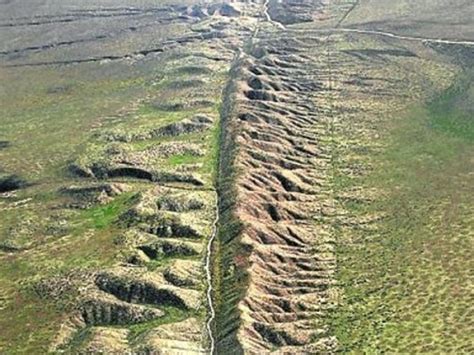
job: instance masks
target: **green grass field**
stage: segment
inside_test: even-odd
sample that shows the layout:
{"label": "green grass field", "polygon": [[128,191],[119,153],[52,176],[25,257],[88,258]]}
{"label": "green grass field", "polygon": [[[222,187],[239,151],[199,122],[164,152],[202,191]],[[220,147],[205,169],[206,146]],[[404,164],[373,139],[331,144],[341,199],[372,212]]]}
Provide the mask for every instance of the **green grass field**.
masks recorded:
{"label": "green grass field", "polygon": [[344,293],[341,307],[332,314],[330,323],[344,353],[446,353],[456,349],[456,353],[471,353],[474,349],[471,341],[474,324],[472,320],[472,271],[474,267],[471,253],[473,245],[473,209],[474,177],[472,170],[474,151],[474,124],[471,111],[459,109],[460,99],[471,103],[470,90],[471,80],[456,85],[425,106],[414,107],[396,119],[390,132],[390,140],[385,151],[374,159],[372,173],[355,183],[366,189],[377,189],[384,196],[371,203],[347,203],[344,207],[355,216],[383,212],[384,218],[379,221],[374,229],[351,231],[351,238],[340,243],[338,254],[340,264],[338,274]]}

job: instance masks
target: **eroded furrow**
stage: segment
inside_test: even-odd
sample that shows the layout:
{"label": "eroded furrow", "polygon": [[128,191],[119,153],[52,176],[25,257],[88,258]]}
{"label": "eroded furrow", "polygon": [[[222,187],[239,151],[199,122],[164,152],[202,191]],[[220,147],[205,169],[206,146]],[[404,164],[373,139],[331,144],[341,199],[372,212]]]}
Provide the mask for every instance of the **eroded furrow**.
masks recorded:
{"label": "eroded furrow", "polygon": [[[325,56],[316,61],[308,59],[311,50],[325,50],[324,45],[300,47],[298,56],[285,53],[287,38],[262,39],[254,49],[258,56],[249,55],[242,59],[235,95],[235,123],[230,126],[238,149],[234,163],[239,173],[236,179],[235,215],[244,222],[240,237],[247,254],[248,285],[238,307],[241,321],[237,336],[244,352],[266,351],[275,347],[291,351],[308,345],[314,350],[335,350],[335,341],[323,326],[316,326],[315,320],[321,317],[330,305],[330,293],[334,281],[335,259],[333,247],[334,239],[331,233],[315,225],[314,219],[328,195],[329,172],[331,152],[319,142],[318,136],[329,136],[330,125],[324,115],[318,115],[316,107],[327,109],[326,105],[333,93],[324,74],[328,70]],[[277,48],[273,53],[266,52],[266,48]],[[319,70],[321,77],[314,77]],[[314,41],[324,43],[323,39]]]}

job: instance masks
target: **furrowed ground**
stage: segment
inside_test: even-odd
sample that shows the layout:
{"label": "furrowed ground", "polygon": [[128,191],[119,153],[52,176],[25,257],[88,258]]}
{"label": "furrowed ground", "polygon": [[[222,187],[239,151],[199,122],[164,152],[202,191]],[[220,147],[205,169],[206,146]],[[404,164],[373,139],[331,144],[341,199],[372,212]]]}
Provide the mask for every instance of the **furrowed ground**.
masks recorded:
{"label": "furrowed ground", "polygon": [[473,8],[469,1],[376,1],[368,0],[220,2],[84,1],[0,1],[0,319],[0,353],[188,353],[245,354],[382,353],[471,353],[474,330],[472,281],[474,222],[474,85]]}

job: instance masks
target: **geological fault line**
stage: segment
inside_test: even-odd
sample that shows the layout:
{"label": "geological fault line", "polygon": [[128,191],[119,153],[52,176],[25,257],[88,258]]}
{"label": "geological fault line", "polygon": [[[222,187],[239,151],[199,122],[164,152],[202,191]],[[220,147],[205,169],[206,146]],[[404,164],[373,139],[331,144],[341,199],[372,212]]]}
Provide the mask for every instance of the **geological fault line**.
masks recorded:
{"label": "geological fault line", "polygon": [[[215,204],[216,208],[215,217],[212,227],[212,232],[207,245],[205,266],[207,282],[208,285],[206,295],[209,308],[209,316],[206,324],[206,328],[208,335],[210,344],[209,347],[209,354],[214,355],[216,339],[213,330],[213,323],[216,317],[216,313],[213,301],[213,280],[212,278],[213,274],[212,270],[213,258],[213,245],[218,233],[218,224],[220,219],[219,208],[219,198],[218,189],[216,186],[215,193]],[[281,29],[285,30],[286,29],[284,25],[278,22],[273,20],[268,12],[268,4],[270,0],[265,0],[264,6],[264,16],[268,22],[275,25]],[[244,51],[239,48],[233,62],[238,63],[244,53]],[[259,26],[250,38],[250,42],[257,36],[259,28]]]}
{"label": "geological fault line", "polygon": [[[219,210],[219,196],[217,186],[215,190],[215,203],[216,209],[215,218],[212,227],[212,232],[207,245],[207,250],[205,266],[208,286],[207,291],[207,299],[209,307],[209,316],[206,324],[206,328],[210,342],[209,351],[209,355],[215,355],[216,343],[216,339],[213,330],[213,323],[216,317],[216,313],[213,301],[213,274],[212,270],[213,260],[213,244],[217,236],[220,217]],[[302,29],[289,29],[290,32],[327,32],[326,42],[329,42],[333,32],[343,32],[376,35],[384,36],[404,40],[451,44],[474,45],[474,42],[417,37],[404,36],[388,32],[343,28],[339,27],[359,3],[359,0],[357,0],[351,9],[345,15],[335,28],[319,29],[314,30]],[[269,12],[269,4],[270,0],[265,0],[263,4],[263,15],[266,21],[282,30],[288,30],[283,24],[277,21],[273,20]],[[329,128],[330,133],[334,141],[334,132],[335,128],[334,115],[333,97],[330,97]],[[328,48],[327,56],[328,68],[328,86],[331,90],[334,80],[332,71],[330,47]],[[234,59],[234,64],[238,63],[245,54],[245,44],[243,49],[238,48]],[[260,30],[259,25],[249,39],[251,43],[257,36]]]}
{"label": "geological fault line", "polygon": [[[209,316],[206,323],[206,328],[209,339],[209,354],[214,355],[216,346],[216,337],[213,331],[213,323],[216,317],[216,312],[213,300],[214,287],[213,286],[213,274],[212,270],[213,262],[213,245],[217,237],[220,218],[219,180],[220,168],[220,150],[217,159],[217,175],[215,179],[215,185],[214,189],[215,197],[215,217],[213,222],[211,235],[207,244],[205,267],[207,282],[208,285],[206,295],[209,308]],[[242,48],[237,48],[237,50],[231,64],[231,68],[236,67],[245,53],[245,44]],[[229,83],[227,83],[224,92],[224,106],[227,99],[228,93],[226,93]],[[220,129],[224,130],[223,122],[224,118],[221,117]],[[232,76],[229,81],[232,82]],[[250,42],[253,37],[250,37]],[[220,141],[219,143],[219,150],[220,148]]]}
{"label": "geological fault line", "polygon": [[217,235],[219,218],[219,198],[218,193],[216,188],[215,193],[215,204],[216,208],[215,217],[212,227],[212,232],[207,245],[207,250],[205,267],[208,286],[207,291],[207,299],[209,307],[209,317],[206,324],[206,328],[208,333],[210,343],[209,354],[213,355],[215,351],[215,338],[212,329],[212,324],[215,318],[216,314],[213,302],[213,298],[212,296],[213,292],[212,273],[212,255],[213,243]]}

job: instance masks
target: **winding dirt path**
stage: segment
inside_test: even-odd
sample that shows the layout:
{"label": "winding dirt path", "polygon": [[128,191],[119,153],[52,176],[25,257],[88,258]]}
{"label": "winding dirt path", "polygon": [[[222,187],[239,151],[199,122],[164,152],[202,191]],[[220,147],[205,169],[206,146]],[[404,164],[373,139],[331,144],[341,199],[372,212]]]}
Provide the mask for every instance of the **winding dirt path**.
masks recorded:
{"label": "winding dirt path", "polygon": [[381,31],[371,30],[356,29],[346,28],[329,28],[325,29],[286,29],[292,32],[309,32],[313,33],[320,32],[318,33],[332,32],[353,33],[375,35],[383,36],[401,40],[426,42],[446,44],[454,44],[463,45],[474,46],[474,41],[456,40],[451,40],[436,38],[421,37],[413,36],[409,36],[399,35],[394,33]]}
{"label": "winding dirt path", "polygon": [[474,41],[468,41],[452,40],[433,38],[422,37],[410,36],[405,36],[392,33],[388,32],[368,30],[363,30],[343,28],[336,29],[332,29],[332,31],[348,32],[355,33],[366,34],[370,34],[384,36],[403,40],[428,42],[446,44],[454,44],[467,45],[474,46]]}

